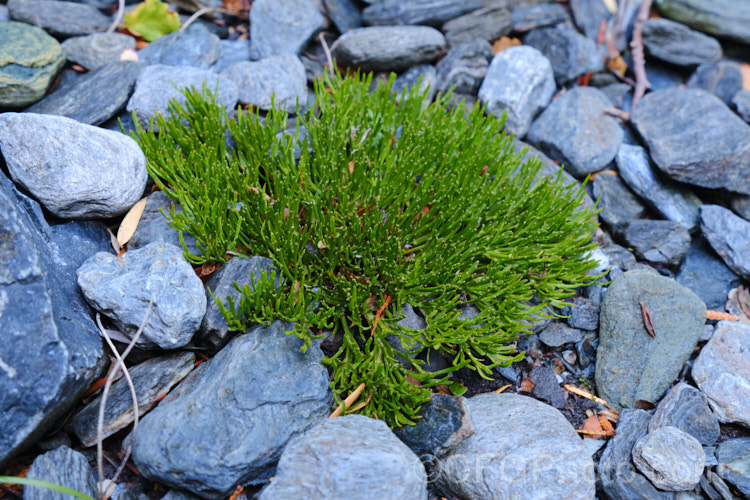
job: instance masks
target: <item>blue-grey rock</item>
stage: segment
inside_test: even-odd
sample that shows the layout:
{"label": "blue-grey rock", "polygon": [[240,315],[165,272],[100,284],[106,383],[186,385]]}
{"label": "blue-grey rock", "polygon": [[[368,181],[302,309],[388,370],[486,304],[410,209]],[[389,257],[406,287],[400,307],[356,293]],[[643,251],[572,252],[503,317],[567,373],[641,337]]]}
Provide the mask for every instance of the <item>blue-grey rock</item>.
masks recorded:
{"label": "blue-grey rock", "polygon": [[439,26],[453,19],[483,7],[481,0],[413,0],[406,2],[399,0],[381,0],[365,8],[362,13],[363,24],[384,26],[405,25],[420,25]]}
{"label": "blue-grey rock", "polygon": [[603,21],[611,22],[612,16],[604,2],[597,0],[570,0],[569,5],[575,23],[584,34],[588,38],[595,41],[598,39]]}
{"label": "blue-grey rock", "polygon": [[698,441],[689,434],[675,427],[668,426],[657,428],[639,439],[633,447],[633,461],[636,466],[657,488],[668,491],[684,491],[691,490],[699,484],[703,472],[706,459],[703,449]]}
{"label": "blue-grey rock", "polygon": [[550,60],[558,84],[563,85],[573,80],[580,75],[590,72],[597,72],[604,69],[604,59],[598,50],[594,41],[587,38],[565,24],[552,27],[539,28],[531,31],[524,37],[524,44],[529,45],[537,49]]}
{"label": "blue-grey rock", "polygon": [[645,66],[646,75],[650,85],[650,92],[671,88],[682,87],[689,76],[689,72],[685,69],[674,66],[670,66],[661,62],[647,58]]}
{"label": "blue-grey rock", "polygon": [[[85,456],[65,446],[62,446],[54,450],[38,456],[34,460],[25,477],[29,479],[44,481],[69,488],[80,493],[93,497],[97,497],[97,482],[94,474]],[[23,498],[27,500],[69,500],[71,495],[38,486],[26,485],[23,492]]]}
{"label": "blue-grey rock", "polygon": [[735,110],[738,115],[746,122],[750,123],[750,90],[740,90],[735,94],[730,103],[731,108]]}
{"label": "blue-grey rock", "polygon": [[712,446],[719,437],[720,431],[719,423],[709,406],[707,398],[698,390],[684,382],[680,382],[669,390],[657,407],[649,423],[649,432],[653,432],[658,428],[669,426],[677,428],[689,434],[699,441],[703,446]]}
{"label": "blue-grey rock", "polygon": [[750,428],[750,325],[738,322],[721,321],[717,325],[714,334],[701,351],[692,368],[691,375],[701,391],[707,396],[712,409],[721,423],[739,423]]}
{"label": "blue-grey rock", "polygon": [[238,62],[251,61],[254,57],[251,46],[250,40],[220,40],[220,51],[219,56],[215,63],[210,68],[213,72],[220,73],[232,65]]}
{"label": "blue-grey rock", "polygon": [[87,35],[94,32],[106,31],[112,21],[109,16],[104,15],[94,6],[80,3],[56,0],[9,0],[7,4],[11,19],[33,25],[41,28],[54,36],[63,38],[73,36]]}
{"label": "blue-grey rock", "polygon": [[662,220],[641,219],[629,221],[617,229],[616,233],[625,243],[628,248],[632,248],[637,257],[652,264],[675,268],[679,266],[689,249],[691,240],[690,235],[686,229],[677,222]]}
{"label": "blue-grey rock", "polygon": [[431,102],[438,90],[436,83],[437,74],[435,66],[427,64],[415,66],[397,77],[394,81],[392,87],[392,91],[394,94],[397,102],[400,102],[402,93],[406,91],[405,95],[408,96],[413,90],[420,94],[425,94],[427,102]]}
{"label": "blue-grey rock", "polygon": [[[140,248],[154,242],[171,244],[183,249],[180,239],[180,233],[167,224],[171,209],[174,208],[175,214],[181,213],[182,209],[179,201],[172,200],[164,191],[155,191],[147,197],[146,205],[134,234],[128,242],[128,249],[132,250]],[[187,233],[181,233],[188,251],[194,255],[200,255],[195,237]]]}
{"label": "blue-grey rock", "polygon": [[489,4],[484,7],[446,22],[441,29],[444,34],[449,45],[453,45],[478,39],[491,43],[510,33],[512,26],[512,19],[505,5],[497,5]]}
{"label": "blue-grey rock", "polygon": [[79,65],[90,71],[120,60],[120,56],[125,49],[135,50],[137,41],[132,36],[115,32],[110,33],[94,33],[89,35],[67,38],[61,45],[68,61]]}
{"label": "blue-grey rock", "polygon": [[106,218],[124,213],[137,202],[144,190],[147,178],[144,155],[134,140],[121,134],[84,124],[65,117],[27,113],[0,113],[0,150],[13,180],[29,192],[57,217],[66,218]]}
{"label": "blue-grey rock", "polygon": [[549,347],[554,348],[561,347],[566,344],[581,342],[584,332],[579,329],[570,327],[564,323],[558,322],[553,322],[542,330],[538,335],[541,342]]}
{"label": "blue-grey rock", "polygon": [[305,107],[307,96],[307,80],[304,66],[297,55],[288,54],[265,58],[255,62],[240,62],[234,64],[222,72],[220,76],[221,80],[233,82],[239,90],[238,101],[244,105],[251,105],[263,110],[270,110],[273,102],[278,106],[284,106],[289,112],[294,112],[298,103],[301,108]]}
{"label": "blue-grey rock", "polygon": [[691,246],[675,279],[681,284],[693,290],[704,302],[709,310],[722,310],[727,300],[729,291],[741,285],[740,280],[713,250],[705,239],[699,236],[693,240]]}
{"label": "blue-grey rock", "polygon": [[750,222],[736,215],[730,210],[718,205],[711,205],[707,204],[702,206],[700,210],[701,230],[711,246],[726,264],[730,268],[737,274],[747,279],[750,275]]}
{"label": "blue-grey rock", "polygon": [[744,495],[750,497],[750,438],[738,438],[726,441],[719,446],[716,453],[718,464],[716,470],[719,476],[726,481],[732,484]]}
{"label": "blue-grey rock", "polygon": [[365,500],[376,500],[388,498],[408,500],[424,500],[427,496],[427,477],[423,466],[416,455],[394,436],[384,422],[359,415],[351,415],[326,420],[290,442],[282,454],[274,480],[259,495],[259,500],[294,500],[306,498],[355,498]]}
{"label": "blue-grey rock", "polygon": [[646,50],[649,55],[666,62],[680,66],[693,67],[701,64],[719,60],[722,55],[721,45],[716,39],[691,29],[684,25],[664,18],[653,18],[646,21],[643,26],[643,43]]}
{"label": "blue-grey rock", "polygon": [[612,162],[622,142],[623,132],[617,120],[602,110],[613,105],[608,98],[597,89],[589,87],[576,87],[568,91],[560,97],[552,101],[532,124],[527,135],[527,141],[541,149],[552,158],[562,163],[568,171],[576,177],[581,177],[604,169]]}
{"label": "blue-grey rock", "polygon": [[562,389],[555,373],[551,368],[544,366],[535,366],[527,376],[535,383],[531,393],[537,400],[543,401],[558,409],[564,408],[566,403],[565,394]]}
{"label": "blue-grey rock", "polygon": [[[85,297],[94,308],[112,319],[125,334],[133,334],[146,318],[141,339],[143,345],[157,345],[164,349],[175,349],[187,344],[199,326],[206,310],[206,297],[202,283],[189,264],[183,257],[180,249],[170,244],[152,243],[140,249],[129,251],[119,257],[103,252],[95,254],[78,269],[78,283]],[[147,319],[146,313],[151,301],[153,305]]]}
{"label": "blue-grey rock", "polygon": [[610,267],[609,276],[611,280],[615,279],[625,271],[633,270],[638,268],[638,264],[634,255],[628,249],[616,244],[610,244],[602,249],[605,254],[610,258]]}
{"label": "blue-grey rock", "polygon": [[7,5],[0,5],[0,22],[6,22],[10,20],[10,14]]}
{"label": "blue-grey rock", "polygon": [[143,476],[177,488],[188,490],[204,498],[224,498],[232,492],[237,484],[257,484],[265,482],[274,474],[275,465],[288,441],[318,423],[326,421],[332,399],[327,371],[320,361],[323,355],[316,345],[309,346],[304,354],[300,351],[303,341],[291,333],[294,325],[277,321],[268,326],[256,326],[234,339],[214,357],[196,370],[140,422],[133,436],[133,459]]}
{"label": "blue-grey rock", "polygon": [[745,174],[746,166],[750,160],[750,127],[737,116],[714,95],[699,89],[666,89],[648,93],[631,115],[631,121],[647,144],[653,161],[662,172],[678,181],[709,188],[724,188],[733,192],[750,194],[750,177]]}
{"label": "blue-grey rock", "polygon": [[743,76],[739,64],[731,61],[722,60],[702,64],[698,66],[687,82],[686,88],[696,88],[705,90],[714,94],[726,104],[729,105],[736,93],[743,89]]}
{"label": "blue-grey rock", "polygon": [[[546,177],[554,179],[557,175],[561,175],[565,186],[573,186],[580,189],[580,183],[570,174],[539,150],[513,136],[512,145],[514,152],[521,155],[521,160],[525,162],[535,158],[542,163],[542,169],[540,173],[540,177]],[[593,207],[594,203],[588,193],[584,193],[584,204]]]}
{"label": "blue-grey rock", "polygon": [[323,0],[323,4],[325,8],[329,18],[341,35],[352,29],[358,28],[362,26],[361,15],[359,9],[352,0]]}
{"label": "blue-grey rock", "polygon": [[598,329],[599,321],[599,306],[589,299],[581,297],[572,299],[572,306],[566,308],[566,312],[569,316],[567,320],[568,325],[574,328],[583,330],[594,331]]}
{"label": "blue-grey rock", "polygon": [[357,67],[365,71],[393,71],[398,72],[419,64],[431,63],[435,60],[446,45],[446,39],[440,32],[433,28],[425,26],[392,26],[386,27],[377,26],[354,29],[340,36],[332,52],[338,64],[348,67]]}
{"label": "blue-grey rock", "polygon": [[131,132],[135,132],[136,130],[135,125],[132,118],[132,114],[127,112],[127,110],[123,110],[118,114],[106,122],[100,125],[103,128],[127,135],[129,136]]}
{"label": "blue-grey rock", "polygon": [[598,206],[601,210],[599,216],[603,223],[612,231],[616,231],[632,220],[643,218],[647,212],[646,208],[618,176],[612,175],[605,172],[596,176],[593,181],[593,198],[598,201]]}
{"label": "blue-grey rock", "polygon": [[41,29],[24,23],[10,21],[0,24],[0,45],[3,49],[0,59],[0,107],[20,108],[40,99],[65,63],[65,57],[59,43]]}
{"label": "blue-grey rock", "polygon": [[[672,279],[643,270],[634,270],[625,273],[613,281],[609,287],[601,306],[600,328],[596,367],[596,383],[600,396],[616,408],[633,408],[638,400],[653,402],[658,401],[680,372],[702,334],[706,311],[705,305],[695,294]],[[649,310],[656,336],[651,337],[645,327],[641,303]]]}
{"label": "blue-grey rock", "polygon": [[560,3],[548,3],[544,2],[534,5],[524,6],[512,9],[512,31],[518,33],[524,33],[539,28],[556,25],[567,21],[571,18],[565,8]]}
{"label": "blue-grey rock", "polygon": [[663,15],[703,32],[732,39],[750,45],[750,5],[732,0],[656,0],[655,5]]}
{"label": "blue-grey rock", "polygon": [[199,24],[193,24],[184,30],[179,30],[165,35],[150,43],[138,52],[139,61],[145,65],[187,66],[208,69],[218,60],[221,50],[219,37],[211,33],[203,26]]}
{"label": "blue-grey rock", "polygon": [[494,57],[479,90],[479,98],[486,106],[487,112],[499,117],[505,110],[506,114],[505,128],[516,136],[523,137],[528,131],[533,119],[550,101],[556,89],[553,71],[549,60],[533,47],[522,46],[511,48],[501,52]]}
{"label": "blue-grey rock", "polygon": [[[513,394],[486,393],[475,396],[465,401],[475,432],[440,459],[437,485],[445,492],[459,497],[491,500],[511,498],[524,498],[593,499],[595,494],[593,461],[573,428],[559,411],[530,397]],[[544,468],[538,468],[543,461]]]}
{"label": "blue-grey rock", "polygon": [[187,493],[183,491],[173,489],[167,492],[167,494],[160,500],[199,500],[200,497]]}
{"label": "blue-grey rock", "polygon": [[253,49],[258,59],[281,55],[299,55],[315,34],[323,29],[325,25],[325,18],[315,5],[307,0],[255,0],[250,11],[250,37]]}
{"label": "blue-grey rock", "polygon": [[632,91],[632,86],[622,83],[614,83],[600,87],[597,88],[608,97],[615,107],[619,108],[623,108],[626,97],[631,97],[627,95]]}
{"label": "blue-grey rock", "polygon": [[487,73],[489,64],[494,56],[491,45],[487,41],[480,39],[473,40],[456,44],[451,47],[436,65],[437,79],[435,86],[437,91],[446,92],[452,87],[455,93],[476,95]]}

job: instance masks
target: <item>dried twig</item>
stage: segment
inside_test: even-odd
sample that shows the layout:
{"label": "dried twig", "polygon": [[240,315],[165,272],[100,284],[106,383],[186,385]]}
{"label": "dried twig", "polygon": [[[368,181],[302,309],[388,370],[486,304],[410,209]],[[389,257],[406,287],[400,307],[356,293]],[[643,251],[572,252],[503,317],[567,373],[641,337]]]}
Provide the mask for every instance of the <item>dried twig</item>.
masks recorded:
{"label": "dried twig", "polygon": [[652,320],[650,312],[644,302],[639,302],[641,309],[645,328],[651,337],[655,339],[655,331]]}
{"label": "dried twig", "polygon": [[643,43],[642,37],[643,25],[648,18],[651,8],[652,0],[643,0],[640,6],[634,27],[633,36],[630,44],[633,58],[633,69],[636,79],[636,84],[632,103],[631,112],[635,109],[637,105],[645,93],[646,89],[650,87],[645,70],[645,63]]}
{"label": "dried twig", "polygon": [[563,387],[570,392],[583,397],[594,400],[596,402],[603,405],[607,408],[614,413],[619,416],[619,412],[612,407],[608,402],[601,398],[595,396],[587,391],[570,384],[565,384]]}
{"label": "dried twig", "polygon": [[111,33],[115,31],[119,25],[122,20],[124,15],[125,5],[125,0],[118,0],[118,9],[115,18],[105,33]]}
{"label": "dried twig", "polygon": [[581,430],[576,430],[577,433],[594,436],[598,436],[609,437],[614,436],[614,431],[601,431],[585,430],[579,429]]}
{"label": "dried twig", "polygon": [[389,295],[385,295],[385,299],[383,304],[378,310],[375,316],[373,327],[371,333],[371,337],[373,336],[377,327],[380,318],[390,302],[392,297]]}
{"label": "dried twig", "polygon": [[327,62],[326,66],[328,67],[329,74],[332,79],[334,76],[334,65],[330,48],[329,48],[324,36],[324,32],[320,32],[318,36],[325,54]]}
{"label": "dried twig", "polygon": [[610,108],[604,108],[602,111],[605,113],[618,118],[626,122],[630,121],[630,113],[624,111],[618,108],[608,107]]}
{"label": "dried twig", "polygon": [[221,13],[234,14],[234,12],[224,8],[206,7],[200,9],[192,14],[182,25],[179,29],[179,31],[184,31],[188,27],[196,20],[203,15],[207,13],[219,12]]}
{"label": "dried twig", "polygon": [[712,310],[706,310],[706,320],[717,320],[736,321],[740,321],[739,317],[729,313]]}
{"label": "dried twig", "polygon": [[335,411],[331,414],[329,418],[337,417],[341,415],[345,406],[349,408],[359,396],[365,388],[365,383],[361,383],[344,401],[342,404],[337,407]]}

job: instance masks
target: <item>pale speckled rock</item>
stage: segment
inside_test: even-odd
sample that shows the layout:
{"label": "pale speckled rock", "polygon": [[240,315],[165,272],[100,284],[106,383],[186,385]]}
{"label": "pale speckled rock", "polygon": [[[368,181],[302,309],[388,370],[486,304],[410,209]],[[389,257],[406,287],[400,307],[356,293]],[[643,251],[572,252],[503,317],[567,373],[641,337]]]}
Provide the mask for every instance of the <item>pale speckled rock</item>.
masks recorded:
{"label": "pale speckled rock", "polygon": [[264,110],[270,110],[272,101],[278,106],[282,106],[291,112],[295,111],[297,103],[304,109],[307,96],[307,80],[304,66],[297,55],[286,54],[262,59],[256,62],[239,62],[232,65],[220,74],[220,80],[233,82],[239,90],[238,99],[241,104],[254,106]]}
{"label": "pale speckled rock", "polygon": [[94,33],[89,35],[69,38],[62,42],[62,48],[68,60],[85,68],[91,72],[109,63],[118,61],[124,49],[135,50],[137,41],[132,36],[115,32],[112,33]]}
{"label": "pale speckled rock", "polygon": [[689,434],[698,440],[703,446],[712,446],[718,438],[720,433],[720,427],[717,419],[710,409],[707,398],[698,390],[686,383],[682,382],[672,387],[657,407],[649,424],[649,432],[653,432],[658,428],[668,426],[675,427]]}
{"label": "pale speckled rock", "polygon": [[413,0],[406,2],[399,0],[381,0],[365,8],[362,13],[363,24],[383,26],[404,25],[420,25],[439,26],[446,22],[482,7],[482,0]]}
{"label": "pale speckled rock", "polygon": [[640,471],[659,489],[670,491],[684,491],[691,490],[697,486],[701,479],[706,459],[705,453],[701,445],[694,437],[675,427],[667,426],[658,428],[642,437],[637,441],[633,449],[633,461]]}
{"label": "pale speckled rock", "polygon": [[306,0],[255,0],[250,11],[250,37],[254,52],[259,59],[286,54],[298,55],[316,33],[323,29],[325,25],[325,18],[314,4]]}
{"label": "pale speckled rock", "polygon": [[[66,487],[91,497],[96,497],[97,491],[97,482],[94,474],[85,456],[65,446],[62,446],[54,450],[38,456],[34,460],[25,477],[31,479],[45,481]],[[28,485],[24,487],[23,496],[24,500],[68,500],[72,497],[68,494],[41,487]]]}
{"label": "pale speckled rock", "polygon": [[12,19],[40,27],[52,35],[58,37],[64,37],[84,35],[100,31],[106,31],[111,23],[111,19],[93,6],[81,3],[55,0],[9,0],[7,4]]}
{"label": "pale speckled rock", "polygon": [[727,265],[736,273],[746,279],[750,278],[750,222],[736,215],[730,210],[718,205],[707,204],[700,207],[701,230],[711,246]]}

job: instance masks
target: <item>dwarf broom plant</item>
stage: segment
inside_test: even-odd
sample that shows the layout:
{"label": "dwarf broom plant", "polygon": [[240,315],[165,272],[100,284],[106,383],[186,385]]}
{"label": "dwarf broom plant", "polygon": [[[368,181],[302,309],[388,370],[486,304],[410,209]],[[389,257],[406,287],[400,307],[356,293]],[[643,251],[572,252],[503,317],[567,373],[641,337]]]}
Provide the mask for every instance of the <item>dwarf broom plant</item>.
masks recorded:
{"label": "dwarf broom plant", "polygon": [[[168,117],[157,116],[158,134],[137,125],[135,136],[147,157],[147,168],[159,187],[181,204],[182,212],[169,211],[170,226],[196,237],[200,252],[185,255],[195,265],[254,255],[272,258],[283,281],[265,275],[253,289],[244,285],[239,302],[218,296],[217,301],[234,331],[279,319],[291,321],[306,347],[324,333],[340,340],[338,350],[323,361],[332,368],[332,384],[337,404],[364,383],[358,402],[349,409],[399,426],[413,423],[420,407],[439,383],[461,392],[461,384],[451,384],[451,373],[466,367],[488,378],[494,366],[506,366],[522,358],[513,341],[528,331],[539,313],[562,307],[578,287],[592,283],[591,234],[595,226],[595,212],[582,206],[583,189],[564,185],[562,176],[543,177],[539,160],[524,162],[512,150],[510,137],[502,133],[503,120],[485,116],[479,106],[466,117],[461,106],[451,109],[446,95],[429,104],[414,88],[394,99],[391,80],[372,89],[371,75],[317,81],[315,106],[296,115],[293,130],[287,132],[288,114],[276,105],[264,116],[240,109],[231,120],[209,92],[188,91],[183,105],[173,100]],[[428,326],[417,330],[399,324],[407,302],[422,315]],[[449,361],[441,371],[427,371],[426,359],[440,355]],[[470,305],[480,312],[472,318],[463,313]]]}

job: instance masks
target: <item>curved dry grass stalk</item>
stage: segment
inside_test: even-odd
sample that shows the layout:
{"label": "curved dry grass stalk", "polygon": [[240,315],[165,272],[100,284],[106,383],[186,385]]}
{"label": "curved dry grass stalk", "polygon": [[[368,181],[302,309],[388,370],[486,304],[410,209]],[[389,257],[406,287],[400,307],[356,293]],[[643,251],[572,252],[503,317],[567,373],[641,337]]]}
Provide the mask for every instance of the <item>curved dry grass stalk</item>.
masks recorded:
{"label": "curved dry grass stalk", "polygon": [[115,18],[112,23],[107,30],[106,33],[111,33],[115,31],[122,20],[124,15],[125,5],[125,0],[118,0],[118,9]]}

